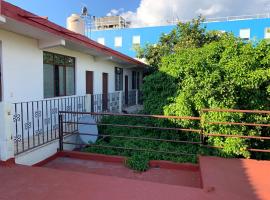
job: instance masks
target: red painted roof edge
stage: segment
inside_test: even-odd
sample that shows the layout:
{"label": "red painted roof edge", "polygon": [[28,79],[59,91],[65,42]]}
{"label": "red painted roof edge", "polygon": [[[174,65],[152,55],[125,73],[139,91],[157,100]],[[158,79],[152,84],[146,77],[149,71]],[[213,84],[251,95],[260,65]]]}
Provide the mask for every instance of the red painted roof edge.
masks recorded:
{"label": "red painted roof edge", "polygon": [[128,56],[112,49],[102,45],[92,40],[87,37],[77,33],[71,31],[48,20],[27,11],[19,7],[13,5],[7,2],[0,0],[0,9],[1,7],[0,13],[5,16],[13,19],[20,22],[25,23],[32,26],[51,33],[62,37],[66,39],[80,44],[90,48],[106,54],[110,56],[114,56],[126,62],[137,65],[143,67],[147,66],[146,64]]}

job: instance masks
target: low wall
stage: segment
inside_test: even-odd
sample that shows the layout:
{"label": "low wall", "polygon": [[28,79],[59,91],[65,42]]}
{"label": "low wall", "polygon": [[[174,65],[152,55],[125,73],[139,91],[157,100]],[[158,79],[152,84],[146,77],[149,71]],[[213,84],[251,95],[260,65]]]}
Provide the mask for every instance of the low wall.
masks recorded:
{"label": "low wall", "polygon": [[[15,157],[15,161],[17,165],[18,164],[30,166],[35,165],[35,164],[47,159],[48,158],[54,155],[59,147],[59,140],[55,140],[51,142],[36,148],[28,151],[24,153],[20,154]],[[64,140],[67,142],[76,143],[77,138],[78,140],[77,136],[73,135],[74,136],[66,136]],[[73,145],[64,145],[64,149],[67,150],[72,150],[76,147]]]}

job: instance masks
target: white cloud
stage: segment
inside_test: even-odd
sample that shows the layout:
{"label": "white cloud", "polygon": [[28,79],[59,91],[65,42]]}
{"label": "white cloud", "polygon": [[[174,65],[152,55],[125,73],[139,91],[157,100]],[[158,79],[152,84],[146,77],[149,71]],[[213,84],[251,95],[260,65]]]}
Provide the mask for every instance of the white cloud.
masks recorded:
{"label": "white cloud", "polygon": [[108,12],[106,16],[116,16],[122,14],[124,11],[124,9],[122,8],[118,9],[112,9],[109,13]]}
{"label": "white cloud", "polygon": [[270,0],[141,0],[139,7],[137,8],[135,12],[128,11],[126,12],[122,9],[114,9],[108,13],[109,16],[114,15],[121,15],[125,18],[132,21],[133,26],[137,27],[140,26],[150,26],[163,24],[174,19],[185,20],[191,19],[201,14],[207,17],[217,17],[253,14],[263,13],[270,12]]}

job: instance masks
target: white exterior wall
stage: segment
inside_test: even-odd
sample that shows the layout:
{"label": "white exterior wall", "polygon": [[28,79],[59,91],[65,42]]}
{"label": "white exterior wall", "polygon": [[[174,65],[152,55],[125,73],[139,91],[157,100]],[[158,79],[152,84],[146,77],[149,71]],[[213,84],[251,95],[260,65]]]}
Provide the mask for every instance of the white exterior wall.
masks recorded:
{"label": "white exterior wall", "polygon": [[76,78],[76,94],[79,95],[85,95],[86,85],[86,77],[85,75],[86,71],[93,71],[94,73],[94,94],[101,94],[102,92],[102,73],[108,73],[108,78],[109,88],[108,86],[109,93],[115,92],[115,74],[114,67],[118,65],[117,64],[107,61],[103,61],[98,59],[94,59],[92,56],[78,52],[66,49],[62,47],[57,47],[59,48],[54,48],[47,51],[64,55],[71,56],[76,58],[76,70],[75,74]]}
{"label": "white exterior wall", "polygon": [[[3,30],[0,30],[0,44],[2,44],[2,77],[3,101],[9,103],[35,101],[44,99],[43,90],[43,50],[39,49],[37,40]],[[94,71],[94,94],[102,94],[102,73],[108,73],[108,81],[109,85],[108,89],[109,93],[115,92],[115,67],[121,67],[120,65],[110,61],[106,61],[99,58],[94,58],[93,56],[75,51],[70,50],[63,47],[56,47],[58,48],[46,49],[46,51],[74,57],[76,58],[75,77],[76,95],[80,96],[85,95],[86,89],[86,71]],[[16,162],[22,164],[31,165],[41,161],[57,152],[58,141],[54,141],[49,144],[17,156],[16,157]],[[132,87],[132,69],[124,69],[124,76],[129,75],[129,91]],[[3,141],[8,144],[7,142],[13,142],[13,140],[9,141],[0,138]],[[12,123],[12,116],[10,116],[10,123]],[[123,84],[125,83],[123,76]],[[11,135],[14,135],[13,130]]]}
{"label": "white exterior wall", "polygon": [[2,73],[3,101],[11,102],[26,101],[34,100],[43,98],[43,55],[42,51],[38,49],[38,44],[37,40],[32,39],[25,37],[6,31],[0,30],[0,39],[2,42]]}
{"label": "white exterior wall", "polygon": [[[43,50],[39,49],[37,40],[26,37],[13,33],[2,30],[0,30],[0,39],[2,43],[3,83],[3,101],[12,102],[23,102],[44,99],[43,90]],[[109,88],[108,86],[109,93],[115,92],[115,76],[114,67],[122,67],[114,62],[104,60],[97,58],[96,59],[89,55],[75,51],[70,50],[63,47],[58,47],[56,48],[48,49],[44,50],[47,51],[69,56],[76,57],[76,63],[75,70],[76,78],[76,95],[85,95],[86,86],[85,73],[87,71],[94,71],[94,94],[102,94],[102,73],[108,73],[109,81]],[[129,89],[131,89],[132,79],[132,69],[124,69],[124,75],[129,75]]]}

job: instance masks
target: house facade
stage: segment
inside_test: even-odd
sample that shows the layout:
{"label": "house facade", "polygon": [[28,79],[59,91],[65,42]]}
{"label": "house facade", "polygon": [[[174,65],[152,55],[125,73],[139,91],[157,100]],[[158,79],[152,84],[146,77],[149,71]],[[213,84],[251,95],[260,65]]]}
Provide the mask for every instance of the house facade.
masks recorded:
{"label": "house facade", "polygon": [[[146,67],[143,63],[116,51],[97,43],[82,35],[70,31],[51,22],[47,19],[33,14],[11,4],[1,0],[0,9],[0,51],[1,73],[0,95],[1,101],[0,116],[1,120],[0,147],[0,160],[5,160],[15,156],[19,163],[33,164],[51,155],[56,152],[58,146],[54,142],[58,137],[58,110],[67,111],[121,112],[124,106],[134,105],[138,103],[138,91],[142,83],[143,72]],[[39,146],[46,146],[43,155],[35,151]],[[30,149],[34,154],[26,154]]]}

